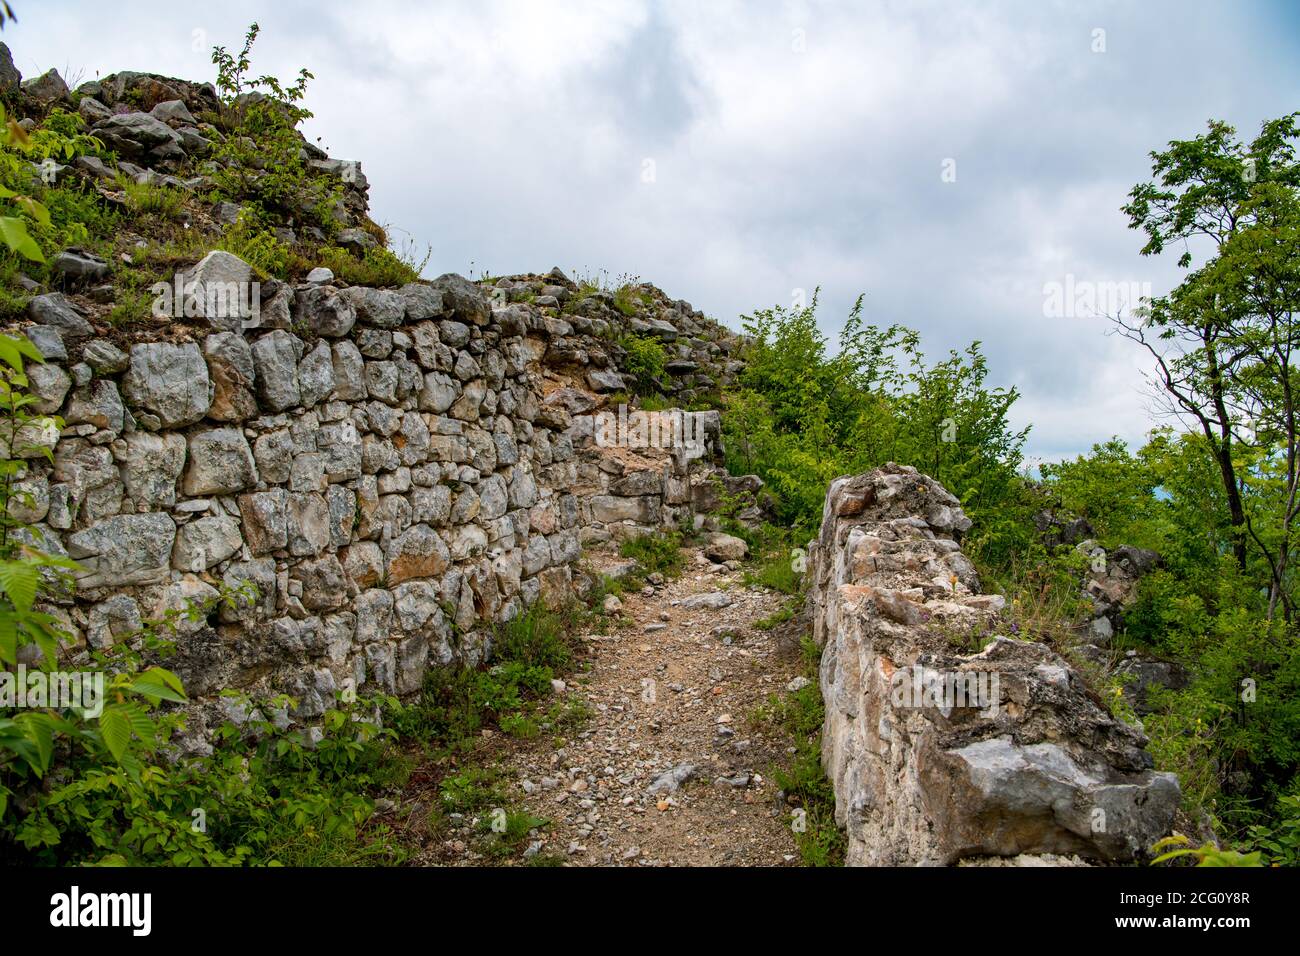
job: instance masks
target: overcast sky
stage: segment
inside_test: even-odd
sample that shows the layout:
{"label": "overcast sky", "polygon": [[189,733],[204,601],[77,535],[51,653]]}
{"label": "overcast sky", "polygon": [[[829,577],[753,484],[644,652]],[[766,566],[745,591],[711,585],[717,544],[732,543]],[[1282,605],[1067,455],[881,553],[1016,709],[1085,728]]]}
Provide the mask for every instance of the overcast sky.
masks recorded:
{"label": "overcast sky", "polygon": [[25,77],[55,66],[71,81],[128,69],[199,79],[213,79],[212,44],[238,48],[248,22],[261,22],[253,70],[289,77],[302,65],[313,70],[307,131],[336,157],[360,160],[371,184],[372,216],[390,227],[396,244],[433,250],[426,274],[543,271],[639,276],[737,329],[741,315],[822,287],[820,325],[833,338],[858,292],[867,292],[869,321],[912,325],[934,358],[979,338],[989,358],[991,383],[1017,386],[1016,424],[1032,424],[1030,456],[1056,460],[1115,434],[1139,442],[1150,425],[1142,354],[1089,315],[1044,315],[1048,283],[1107,283],[1122,299],[1133,282],[1161,293],[1178,280],[1172,261],[1145,259],[1119,208],[1132,185],[1149,175],[1149,150],[1199,132],[1210,117],[1227,119],[1248,135],[1264,120],[1300,108],[1300,5],[1262,2],[1007,3],[445,2],[118,2],[10,0],[20,20],[2,34]]}

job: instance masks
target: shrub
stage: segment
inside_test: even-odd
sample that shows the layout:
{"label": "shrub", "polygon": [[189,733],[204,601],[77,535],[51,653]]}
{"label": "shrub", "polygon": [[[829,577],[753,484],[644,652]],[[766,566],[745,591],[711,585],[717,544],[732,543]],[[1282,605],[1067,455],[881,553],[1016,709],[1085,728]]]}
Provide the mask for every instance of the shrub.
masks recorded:
{"label": "shrub", "polygon": [[417,280],[420,274],[415,265],[402,258],[387,248],[373,247],[366,250],[363,256],[359,258],[347,250],[333,246],[324,246],[313,255],[314,263],[331,269],[338,279],[349,284],[373,287],[397,287]]}
{"label": "shrub", "polygon": [[677,532],[665,534],[646,534],[625,540],[620,546],[620,553],[623,557],[635,560],[647,572],[656,572],[672,575],[679,573],[683,563],[681,552],[681,536]]}
{"label": "shrub", "polygon": [[663,346],[658,340],[644,336],[629,334],[618,339],[618,344],[627,352],[623,369],[635,377],[637,393],[644,396],[660,392],[664,387],[663,379],[667,362],[667,354]]}
{"label": "shrub", "polygon": [[278,239],[271,231],[258,227],[253,216],[244,211],[235,223],[226,229],[216,247],[240,257],[261,273],[279,278],[287,278],[291,253],[289,247]]}

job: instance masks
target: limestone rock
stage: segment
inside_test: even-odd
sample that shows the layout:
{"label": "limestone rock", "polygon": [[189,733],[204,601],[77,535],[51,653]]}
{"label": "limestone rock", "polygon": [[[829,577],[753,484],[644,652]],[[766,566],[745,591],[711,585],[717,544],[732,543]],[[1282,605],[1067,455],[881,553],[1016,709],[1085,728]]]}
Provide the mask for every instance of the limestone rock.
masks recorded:
{"label": "limestone rock", "polygon": [[155,415],[163,428],[173,428],[197,422],[205,416],[210,404],[210,383],[206,363],[196,344],[147,343],[133,346],[130,351],[130,366],[122,381],[123,394],[131,407]]}
{"label": "limestone rock", "polygon": [[110,517],[70,536],[67,543],[68,554],[82,566],[76,574],[79,588],[87,589],[156,583],[167,579],[176,531],[174,520],[167,514],[151,513]]}
{"label": "limestone rock", "polygon": [[218,494],[234,494],[256,484],[258,477],[253,455],[242,432],[234,428],[216,428],[191,435],[189,441],[189,467],[182,482],[185,495],[196,496]]}
{"label": "limestone rock", "polygon": [[808,577],[814,641],[822,648],[821,689],[826,711],[822,742],[823,762],[836,794],[836,819],[848,832],[847,863],[859,865],[953,865],[969,858],[1071,855],[1113,863],[1144,858],[1153,842],[1167,833],[1180,801],[1174,776],[1153,771],[1142,734],[1098,707],[1068,664],[1043,644],[998,638],[977,653],[964,652],[948,638],[942,620],[955,617],[962,628],[992,623],[999,604],[975,592],[977,577],[955,573],[960,552],[955,536],[970,527],[957,502],[943,487],[910,467],[892,465],[831,483],[819,536],[811,550]]}

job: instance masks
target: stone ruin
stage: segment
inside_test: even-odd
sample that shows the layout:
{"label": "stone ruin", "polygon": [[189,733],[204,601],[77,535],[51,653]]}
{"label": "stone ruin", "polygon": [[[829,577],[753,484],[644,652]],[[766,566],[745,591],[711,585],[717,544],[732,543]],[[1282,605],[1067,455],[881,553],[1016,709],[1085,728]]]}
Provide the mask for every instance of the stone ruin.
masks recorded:
{"label": "stone ruin", "polygon": [[[699,441],[689,448],[599,443],[594,424],[609,391],[625,384],[609,343],[588,320],[585,334],[550,306],[505,301],[461,277],[449,276],[396,289],[344,288],[325,279],[274,289],[252,328],[233,328],[223,315],[169,326],[164,340],[115,345],[71,298],[53,292],[32,298],[27,333],[49,361],[29,369],[38,412],[62,416],[65,429],[33,437],[52,451],[52,463],[35,456],[19,489],[31,496],[18,515],[36,528],[45,549],[79,561],[78,586],[50,606],[79,644],[102,648],[170,609],[216,599],[222,586],[256,585],[257,602],[181,623],[177,656],[169,661],[193,697],[229,708],[215,696],[227,688],[294,696],[293,720],[318,717],[343,687],[403,694],[419,688],[426,667],[476,663],[490,654],[490,628],[539,600],[555,605],[586,585],[579,563],[583,547],[659,529],[702,525],[714,485],[736,482],[720,470],[721,438],[717,412],[671,412]],[[248,266],[227,253],[213,252],[190,275],[248,276]],[[550,278],[568,298],[572,284],[559,273]]]}
{"label": "stone ruin", "polygon": [[823,763],[836,795],[836,818],[848,833],[847,863],[861,865],[957,865],[1011,857],[1022,863],[1077,861],[1120,862],[1140,859],[1168,830],[1180,800],[1175,775],[1155,772],[1141,732],[1112,716],[1069,664],[1044,644],[998,636],[979,650],[979,635],[995,629],[1004,598],[981,592],[977,574],[959,547],[970,522],[951,493],[914,468],[893,465],[831,483],[820,533],[810,553],[809,599],[815,640],[822,649],[820,676],[826,711],[822,743]]}

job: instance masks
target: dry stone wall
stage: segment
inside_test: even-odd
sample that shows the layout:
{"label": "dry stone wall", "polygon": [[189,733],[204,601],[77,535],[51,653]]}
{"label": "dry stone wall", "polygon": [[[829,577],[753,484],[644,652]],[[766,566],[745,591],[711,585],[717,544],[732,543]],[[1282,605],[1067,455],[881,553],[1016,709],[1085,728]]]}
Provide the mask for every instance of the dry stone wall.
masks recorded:
{"label": "dry stone wall", "polygon": [[830,486],[819,537],[810,553],[810,604],[815,639],[822,650],[820,678],[826,712],[822,743],[824,766],[835,790],[837,820],[847,830],[850,865],[948,865],[1014,858],[1021,862],[1059,861],[1062,857],[1101,861],[1132,861],[1167,833],[1180,799],[1175,776],[1154,771],[1140,731],[1110,716],[1067,662],[1043,644],[997,636],[981,648],[981,635],[996,634],[1003,597],[981,593],[977,574],[960,549],[960,535],[971,526],[955,498],[933,480],[909,467],[889,465],[868,474],[838,479]]}
{"label": "dry stone wall", "polygon": [[[698,450],[598,445],[593,426],[605,393],[627,385],[606,335],[576,330],[552,303],[517,302],[455,275],[390,290],[341,286],[321,269],[310,283],[261,285],[256,316],[207,309],[133,341],[94,322],[82,300],[51,292],[32,299],[26,331],[49,361],[30,370],[38,412],[61,416],[66,426],[28,435],[51,450],[52,462],[33,454],[18,515],[35,526],[45,549],[78,560],[77,586],[51,607],[75,637],[73,658],[125,638],[147,620],[194,602],[214,602],[223,589],[254,585],[257,599],[217,608],[205,619],[181,621],[177,656],[168,663],[209,710],[236,706],[215,696],[225,688],[288,693],[298,702],[285,719],[312,720],[347,686],[401,693],[416,690],[427,667],[477,663],[490,654],[490,627],[538,600],[558,603],[583,582],[577,568],[583,545],[693,520],[690,488],[715,469],[721,449],[717,412],[700,414]],[[182,276],[181,289],[250,278],[245,263],[216,251]],[[202,748],[203,708],[190,742]]]}

